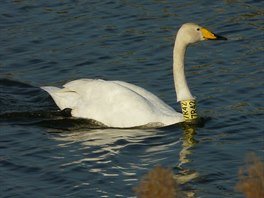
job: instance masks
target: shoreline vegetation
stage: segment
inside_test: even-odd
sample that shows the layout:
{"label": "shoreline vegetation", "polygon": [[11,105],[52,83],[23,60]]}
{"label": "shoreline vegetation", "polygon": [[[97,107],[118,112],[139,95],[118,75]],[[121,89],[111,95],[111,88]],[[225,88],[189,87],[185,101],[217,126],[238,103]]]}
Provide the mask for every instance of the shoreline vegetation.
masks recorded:
{"label": "shoreline vegetation", "polygon": [[[138,186],[135,187],[134,190],[138,198],[179,198],[194,197],[194,193],[190,193],[183,191],[180,187],[179,182],[176,181],[174,173],[171,169],[162,167],[158,165],[151,170],[145,175],[141,179]],[[234,190],[243,194],[245,198],[264,198],[264,162],[253,153],[250,153],[246,158],[246,164],[242,167],[239,168],[238,175],[238,181],[235,187],[234,186]]]}

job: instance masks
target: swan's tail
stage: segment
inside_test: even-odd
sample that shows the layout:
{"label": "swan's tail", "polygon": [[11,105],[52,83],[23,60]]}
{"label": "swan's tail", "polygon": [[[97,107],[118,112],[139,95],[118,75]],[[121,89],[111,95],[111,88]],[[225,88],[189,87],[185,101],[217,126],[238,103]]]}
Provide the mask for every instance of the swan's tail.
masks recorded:
{"label": "swan's tail", "polygon": [[62,110],[68,108],[73,109],[75,105],[79,98],[79,96],[76,92],[69,90],[66,88],[61,89],[56,87],[48,86],[44,86],[46,87],[41,87],[41,89],[46,90],[44,91],[48,92],[55,102],[58,107]]}
{"label": "swan's tail", "polygon": [[56,92],[60,90],[60,88],[49,86],[45,86],[43,87],[39,87],[49,93],[51,96],[51,94]]}

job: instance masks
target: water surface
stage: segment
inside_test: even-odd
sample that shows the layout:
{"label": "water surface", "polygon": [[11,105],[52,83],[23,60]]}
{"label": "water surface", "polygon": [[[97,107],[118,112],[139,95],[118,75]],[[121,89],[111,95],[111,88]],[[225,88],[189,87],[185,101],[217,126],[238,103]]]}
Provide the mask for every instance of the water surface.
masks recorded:
{"label": "water surface", "polygon": [[[263,3],[259,1],[157,1],[80,1],[76,0],[52,1],[13,0],[1,2],[0,11],[0,38],[1,42],[0,55],[0,185],[1,197],[119,197],[134,197],[133,187],[137,185],[140,178],[158,164],[172,169],[177,176],[196,175],[195,178],[182,185],[183,190],[194,193],[193,197],[216,198],[243,197],[233,189],[237,181],[238,168],[244,164],[244,158],[248,152],[254,152],[263,159],[264,144],[263,125],[263,32]],[[179,105],[176,101],[172,77],[172,47],[177,30],[184,22],[194,22],[204,26],[213,31],[227,37],[228,41],[199,43],[189,48],[186,57],[186,73],[192,92],[197,98],[199,114],[207,120],[202,128],[187,128],[180,125],[159,129],[92,129],[85,121],[73,119],[56,114],[57,107],[47,93],[38,87],[46,85],[60,86],[69,81],[80,78],[100,78],[112,80],[121,80],[136,84],[156,94],[180,112]]]}

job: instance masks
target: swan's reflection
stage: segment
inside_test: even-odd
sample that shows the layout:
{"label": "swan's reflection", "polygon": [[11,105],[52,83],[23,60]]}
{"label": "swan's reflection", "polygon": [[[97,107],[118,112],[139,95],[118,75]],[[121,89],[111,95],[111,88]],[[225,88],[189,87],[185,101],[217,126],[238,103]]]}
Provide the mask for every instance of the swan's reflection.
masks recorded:
{"label": "swan's reflection", "polygon": [[[62,142],[78,142],[82,144],[84,146],[95,146],[114,145],[114,143],[120,141],[124,140],[130,142],[140,142],[145,139],[156,135],[158,131],[157,129],[93,129],[88,131],[84,130],[79,130],[67,132],[59,133],[59,135],[54,136],[54,140],[55,139]],[[63,144],[68,144],[66,143],[62,143],[61,146],[63,146]]]}
{"label": "swan's reflection", "polygon": [[[59,147],[68,147],[72,149],[73,145],[82,145],[76,148],[76,152],[74,149],[72,152],[77,153],[79,157],[69,159],[61,166],[68,166],[84,164],[88,167],[89,172],[96,172],[102,175],[107,176],[118,176],[118,174],[125,175],[135,175],[135,171],[130,169],[132,167],[127,168],[120,165],[124,162],[128,163],[132,166],[136,167],[137,161],[139,160],[138,156],[140,151],[139,151],[141,146],[144,148],[145,143],[143,141],[149,138],[157,137],[157,129],[88,129],[78,129],[70,129],[68,132],[64,130],[55,130],[53,129],[49,132],[53,132],[51,138],[57,141]],[[82,156],[79,155],[81,149]],[[116,161],[121,161],[120,163],[116,163]],[[132,155],[129,153],[132,152]],[[95,163],[88,163],[93,162]]]}
{"label": "swan's reflection", "polygon": [[[182,148],[180,152],[179,153],[179,164],[177,165],[177,169],[179,169],[179,173],[174,175],[174,177],[180,185],[181,184],[185,184],[199,177],[199,173],[195,170],[190,170],[186,168],[184,166],[192,161],[187,157],[191,154],[192,154],[192,147],[197,143],[198,143],[195,139],[196,130],[195,126],[186,124],[184,124],[182,125],[183,131]],[[190,189],[185,191],[184,192],[187,197],[196,197],[195,195],[195,191]]]}
{"label": "swan's reflection", "polygon": [[[58,147],[68,147],[72,149],[73,144],[83,145],[75,152],[79,154],[80,149],[83,155],[76,158],[67,159],[67,162],[62,165],[63,167],[72,166],[83,164],[87,167],[89,172],[98,174],[104,177],[110,177],[125,181],[137,181],[136,169],[140,169],[146,165],[147,166],[157,160],[155,163],[159,164],[159,159],[154,159],[152,155],[156,155],[167,151],[182,141],[182,147],[179,153],[179,162],[174,173],[174,178],[180,184],[186,185],[186,184],[199,176],[198,172],[186,168],[185,165],[191,162],[189,156],[192,152],[192,148],[197,142],[194,138],[195,132],[195,128],[191,126],[185,125],[183,127],[183,137],[175,136],[175,140],[168,139],[167,129],[89,129],[89,130],[76,127],[66,130],[52,129],[52,139],[58,141]],[[189,189],[184,191],[187,197],[195,197],[195,192]],[[123,162],[130,165],[128,167],[122,167]],[[121,161],[120,163],[116,163],[116,160]]]}
{"label": "swan's reflection", "polygon": [[191,150],[190,150],[197,142],[194,137],[196,133],[196,129],[195,128],[191,126],[186,125],[184,126],[183,127],[183,136],[182,149],[179,154],[179,159],[180,163],[179,163],[178,167],[182,167],[185,164],[189,163],[190,161],[187,156],[191,154]]}

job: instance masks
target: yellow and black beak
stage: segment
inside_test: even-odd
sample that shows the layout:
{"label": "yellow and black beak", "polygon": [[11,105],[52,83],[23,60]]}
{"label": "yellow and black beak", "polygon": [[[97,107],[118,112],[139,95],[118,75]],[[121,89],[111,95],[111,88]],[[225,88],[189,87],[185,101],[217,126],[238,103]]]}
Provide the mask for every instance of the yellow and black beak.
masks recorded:
{"label": "yellow and black beak", "polygon": [[223,37],[213,33],[205,28],[201,28],[201,31],[204,39],[207,40],[227,40],[227,38]]}

